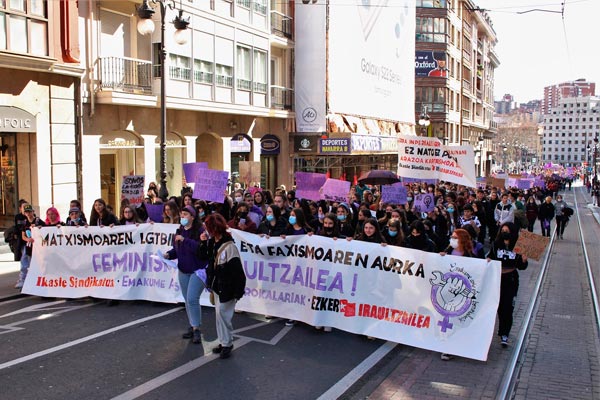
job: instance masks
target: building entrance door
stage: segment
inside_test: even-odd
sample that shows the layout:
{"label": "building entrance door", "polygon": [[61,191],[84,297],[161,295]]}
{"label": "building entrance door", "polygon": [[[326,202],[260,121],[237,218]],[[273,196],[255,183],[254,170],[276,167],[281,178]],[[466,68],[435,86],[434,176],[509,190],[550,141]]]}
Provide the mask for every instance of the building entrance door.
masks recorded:
{"label": "building entrance door", "polygon": [[12,133],[0,133],[0,215],[5,216],[14,216],[17,212],[17,203],[18,202],[16,164],[17,166],[16,151],[16,134]]}

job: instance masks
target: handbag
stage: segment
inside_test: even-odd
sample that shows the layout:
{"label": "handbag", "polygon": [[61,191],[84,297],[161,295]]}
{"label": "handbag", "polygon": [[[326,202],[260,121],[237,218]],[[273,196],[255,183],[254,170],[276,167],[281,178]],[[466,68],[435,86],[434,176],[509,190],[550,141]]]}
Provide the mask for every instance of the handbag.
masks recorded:
{"label": "handbag", "polygon": [[548,219],[544,219],[543,221],[543,225],[544,229],[549,229],[550,227],[550,221]]}

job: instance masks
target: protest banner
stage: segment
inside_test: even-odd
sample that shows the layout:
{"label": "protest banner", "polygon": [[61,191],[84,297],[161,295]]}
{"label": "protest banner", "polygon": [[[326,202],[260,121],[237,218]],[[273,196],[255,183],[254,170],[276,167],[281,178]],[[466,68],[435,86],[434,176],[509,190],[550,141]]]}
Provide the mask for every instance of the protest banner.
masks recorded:
{"label": "protest banner", "polygon": [[406,204],[407,200],[407,189],[404,185],[404,183],[397,183],[390,185],[382,185],[381,190],[381,200],[385,203],[391,203],[397,205]]}
{"label": "protest banner", "polygon": [[336,179],[327,179],[323,185],[320,191],[321,199],[330,201],[335,202],[348,202],[348,198],[350,190],[351,183],[348,181],[344,181]]}
{"label": "protest banner", "polygon": [[184,163],[183,168],[185,179],[187,183],[194,183],[197,177],[202,170],[208,169],[208,162],[195,162],[193,163]]}
{"label": "protest banner", "polygon": [[239,161],[239,178],[247,187],[256,183],[260,183],[261,179],[261,163],[252,161]]}
{"label": "protest banner", "polygon": [[487,176],[486,181],[489,186],[502,189],[505,188],[506,180],[503,178],[492,177],[488,177]]}
{"label": "protest banner", "polygon": [[23,289],[23,293],[45,297],[73,298],[91,296],[97,298],[132,300],[145,300],[174,303],[183,301],[179,287],[178,269],[162,261],[157,255],[158,251],[169,251],[172,247],[177,224],[151,224],[130,225],[105,228],[90,226],[85,229],[74,227],[48,227],[31,230],[34,239],[33,254],[28,274]]}
{"label": "protest banner", "polygon": [[311,173],[299,171],[295,172],[296,190],[296,197],[300,199],[306,199],[315,201],[319,201],[321,199],[320,190],[325,183],[327,179],[326,174],[315,173]]}
{"label": "protest banner", "polygon": [[129,200],[129,204],[133,206],[139,206],[144,200],[144,195],[145,177],[142,175],[128,175],[123,177],[121,187],[121,201],[125,200],[125,199]]}
{"label": "protest banner", "polygon": [[534,183],[534,179],[528,178],[522,178],[517,180],[517,188],[520,189],[528,189],[532,188]]}
{"label": "protest banner", "polygon": [[149,219],[154,222],[161,223],[163,222],[163,216],[164,204],[154,204],[146,203],[145,206],[148,216]]}
{"label": "protest banner", "polygon": [[426,137],[398,135],[398,176],[425,179],[437,179],[452,182],[470,187],[477,187],[474,163],[474,151],[472,146],[446,146],[436,137]]}
{"label": "protest banner", "polygon": [[229,175],[228,171],[205,169],[196,177],[196,181],[194,183],[193,198],[219,203],[223,203],[227,186]]}
{"label": "protest banner", "polygon": [[414,183],[424,183],[428,185],[431,184],[436,185],[438,181],[437,179],[424,179],[418,178],[402,177],[398,176],[403,184]]}
{"label": "protest banner", "polygon": [[315,235],[305,235],[268,238],[232,229],[232,234],[240,253],[247,280],[245,296],[236,304],[236,309],[297,320],[316,326],[330,326],[354,333],[366,335],[440,352],[444,352],[480,360],[486,360],[494,329],[499,298],[500,262],[465,257],[445,256],[392,246],[386,246],[358,241],[334,240]]}
{"label": "protest banner", "polygon": [[546,250],[550,241],[549,237],[544,236],[522,229],[519,234],[519,237],[514,247],[514,251],[519,254],[524,255],[538,262]]}
{"label": "protest banner", "polygon": [[435,206],[435,202],[433,193],[427,193],[425,194],[419,194],[415,195],[414,200],[413,206],[417,212],[430,212],[434,210]]}

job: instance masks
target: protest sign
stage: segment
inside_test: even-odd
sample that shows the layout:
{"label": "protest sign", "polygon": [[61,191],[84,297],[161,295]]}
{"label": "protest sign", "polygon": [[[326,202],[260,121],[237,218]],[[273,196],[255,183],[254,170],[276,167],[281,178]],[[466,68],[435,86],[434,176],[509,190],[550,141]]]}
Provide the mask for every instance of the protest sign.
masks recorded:
{"label": "protest sign", "polygon": [[418,178],[402,177],[398,176],[403,184],[414,183],[424,183],[428,185],[431,184],[436,185],[438,181],[437,179],[424,179]]}
{"label": "protest sign", "polygon": [[260,183],[261,179],[261,163],[252,161],[239,161],[239,175],[240,181],[244,183],[247,186],[251,185],[255,183]]}
{"label": "protest sign", "polygon": [[502,189],[505,188],[505,184],[506,180],[502,178],[492,177],[487,177],[486,180],[488,185],[489,185],[492,187],[498,188]]}
{"label": "protest sign", "polygon": [[397,183],[390,185],[382,185],[381,190],[381,200],[385,203],[390,203],[398,205],[401,204],[406,204],[407,200],[407,189],[403,183]]}
{"label": "protest sign", "polygon": [[45,297],[73,298],[91,296],[97,298],[132,300],[146,300],[173,303],[183,301],[179,287],[178,269],[162,261],[157,255],[159,251],[167,251],[172,248],[175,232],[178,226],[174,224],[141,224],[137,225],[116,226],[110,229],[92,226],[85,229],[74,227],[49,227],[31,230],[34,239],[33,254],[28,274],[23,289],[23,293]]}
{"label": "protest sign", "polygon": [[227,186],[229,175],[228,171],[205,169],[196,178],[194,185],[193,198],[219,203],[223,203]]}
{"label": "protest sign", "polygon": [[514,250],[516,253],[524,255],[534,260],[539,261],[546,249],[551,239],[548,237],[533,233],[526,230],[520,230],[519,237],[514,247]]}
{"label": "protest sign", "polygon": [[320,191],[321,187],[326,183],[327,178],[325,174],[315,173],[311,173],[298,171],[295,173],[296,189],[296,197],[300,199],[306,199],[315,201],[319,201],[321,198]]}
{"label": "protest sign", "polygon": [[154,222],[161,223],[163,222],[163,216],[164,204],[154,204],[146,203],[145,206],[148,216],[149,219]]}
{"label": "protest sign", "polygon": [[208,162],[195,162],[193,163],[184,163],[183,168],[185,179],[187,183],[194,183],[197,177],[202,170],[208,169]]}
{"label": "protest sign", "polygon": [[414,200],[413,206],[417,212],[430,212],[434,210],[435,206],[434,195],[431,193],[427,193],[425,194],[419,194],[415,195]]}
{"label": "protest sign", "polygon": [[474,163],[474,152],[472,146],[444,146],[438,138],[398,135],[398,142],[399,153],[398,158],[398,176],[425,179],[437,179],[476,188],[476,177]]}
{"label": "protest sign", "polygon": [[529,178],[522,178],[517,180],[517,188],[522,189],[529,189],[533,187],[534,181],[533,179]]}
{"label": "protest sign", "polygon": [[123,177],[121,187],[121,201],[125,200],[125,199],[129,200],[129,204],[133,206],[139,206],[144,200],[144,195],[145,177],[142,175],[128,175]]}
{"label": "protest sign", "polygon": [[351,183],[349,181],[345,181],[336,179],[327,179],[323,185],[321,189],[321,199],[327,200],[335,202],[348,202],[348,198],[350,190]]}
{"label": "protest sign", "polygon": [[240,253],[247,280],[245,296],[236,304],[236,309],[297,320],[316,326],[331,326],[344,330],[440,352],[444,352],[481,360],[486,360],[493,333],[499,297],[500,277],[500,262],[479,259],[429,253],[403,248],[356,241],[334,240],[315,235],[305,235],[267,238],[232,229],[232,234]]}

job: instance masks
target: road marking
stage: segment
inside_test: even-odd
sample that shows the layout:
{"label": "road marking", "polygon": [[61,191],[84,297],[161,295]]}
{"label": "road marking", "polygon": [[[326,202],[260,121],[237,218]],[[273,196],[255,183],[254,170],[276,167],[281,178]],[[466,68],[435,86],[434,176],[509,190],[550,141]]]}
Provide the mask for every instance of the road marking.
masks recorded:
{"label": "road marking", "polygon": [[387,341],[362,362],[358,365],[337,383],[319,397],[317,400],[324,400],[337,399],[340,397],[355,383],[368,371],[392,350],[397,346],[397,343]]}
{"label": "road marking", "polygon": [[146,317],[115,327],[72,341],[44,350],[0,364],[0,370],[1,370],[38,358],[49,354],[75,346],[100,337],[138,324],[165,316],[182,310],[185,307],[178,307],[176,308],[147,317]]}

